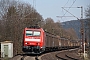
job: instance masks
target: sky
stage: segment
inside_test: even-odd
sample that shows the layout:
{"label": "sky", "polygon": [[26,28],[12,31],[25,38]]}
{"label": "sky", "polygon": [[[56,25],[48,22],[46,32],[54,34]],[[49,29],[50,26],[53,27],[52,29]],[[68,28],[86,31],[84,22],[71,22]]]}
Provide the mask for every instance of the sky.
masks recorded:
{"label": "sky", "polygon": [[[40,13],[40,16],[41,14],[44,19],[48,18],[52,18],[56,23],[59,19],[60,22],[63,22],[73,20],[77,20],[77,19],[78,17],[80,20],[81,16],[81,8],[77,8],[77,7],[81,7],[82,5],[83,9],[83,20],[85,17],[85,10],[88,6],[89,4],[90,6],[90,0],[22,0],[20,1],[27,3],[32,5],[30,6],[34,6],[34,7],[37,11],[38,12]],[[63,17],[61,18],[61,16],[72,16],[70,17]],[[75,17],[72,17],[74,16],[70,15],[73,14]],[[65,8],[66,7],[71,7],[69,8]],[[63,10],[62,7],[64,7],[64,8]],[[67,10],[68,12],[64,11]],[[71,13],[68,13],[69,11]],[[56,17],[59,16],[60,16],[60,17]],[[75,16],[76,17],[77,17],[76,19]]]}

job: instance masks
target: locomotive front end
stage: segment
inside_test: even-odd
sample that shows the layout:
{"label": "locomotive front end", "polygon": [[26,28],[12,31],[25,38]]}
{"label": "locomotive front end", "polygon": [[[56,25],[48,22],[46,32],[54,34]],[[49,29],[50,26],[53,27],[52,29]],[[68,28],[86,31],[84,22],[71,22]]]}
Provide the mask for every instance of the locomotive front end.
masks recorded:
{"label": "locomotive front end", "polygon": [[25,28],[24,32],[23,43],[23,51],[30,54],[37,54],[41,53],[44,49],[44,43],[43,42],[44,38],[43,34],[44,36],[44,30],[43,32],[41,28],[37,29],[33,28],[35,29],[31,28]]}

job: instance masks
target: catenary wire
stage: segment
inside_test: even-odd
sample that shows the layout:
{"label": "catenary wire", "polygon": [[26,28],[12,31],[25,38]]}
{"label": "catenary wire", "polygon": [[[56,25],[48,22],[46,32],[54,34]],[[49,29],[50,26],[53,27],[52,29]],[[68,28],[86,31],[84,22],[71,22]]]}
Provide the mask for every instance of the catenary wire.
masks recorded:
{"label": "catenary wire", "polygon": [[[77,0],[74,0],[72,4],[69,8],[68,11],[70,10],[70,9],[76,1]],[[64,16],[65,16],[67,12],[63,15]]]}

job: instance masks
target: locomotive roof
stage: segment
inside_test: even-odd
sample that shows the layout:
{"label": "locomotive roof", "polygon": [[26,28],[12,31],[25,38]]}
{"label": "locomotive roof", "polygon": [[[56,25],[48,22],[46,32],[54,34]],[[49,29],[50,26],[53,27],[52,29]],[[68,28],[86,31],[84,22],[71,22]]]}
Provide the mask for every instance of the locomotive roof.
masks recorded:
{"label": "locomotive roof", "polygon": [[40,27],[38,26],[29,26],[31,27],[26,27],[29,28],[40,29]]}

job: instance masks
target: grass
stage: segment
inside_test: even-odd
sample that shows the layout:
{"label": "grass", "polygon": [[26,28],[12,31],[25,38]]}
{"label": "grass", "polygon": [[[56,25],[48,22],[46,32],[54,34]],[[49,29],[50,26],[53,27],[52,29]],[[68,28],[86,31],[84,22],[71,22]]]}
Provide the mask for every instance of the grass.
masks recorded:
{"label": "grass", "polygon": [[7,57],[2,58],[5,60],[9,60],[9,58]]}
{"label": "grass", "polygon": [[0,58],[0,60],[10,60],[10,58],[6,57],[2,58]]}

